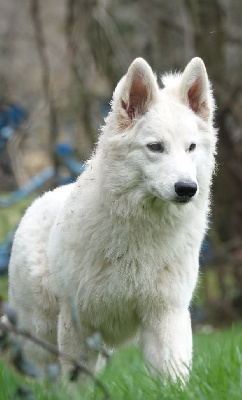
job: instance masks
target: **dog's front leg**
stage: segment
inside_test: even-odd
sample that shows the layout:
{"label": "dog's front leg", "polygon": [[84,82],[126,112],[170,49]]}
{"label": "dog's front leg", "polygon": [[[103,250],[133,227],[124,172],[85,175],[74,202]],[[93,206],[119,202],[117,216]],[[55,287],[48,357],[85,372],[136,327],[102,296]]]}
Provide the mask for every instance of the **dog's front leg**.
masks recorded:
{"label": "dog's front leg", "polygon": [[[69,305],[63,302],[61,305],[58,321],[58,344],[59,350],[67,354],[76,359],[78,359],[93,373],[95,372],[96,362],[97,364],[98,353],[87,347],[86,340],[90,333],[89,331],[82,326],[77,330],[74,326]],[[67,374],[71,368],[71,364],[65,359],[60,359],[62,371]]]}
{"label": "dog's front leg", "polygon": [[163,377],[167,377],[170,376],[175,382],[179,377],[184,382],[188,376],[192,357],[192,337],[190,315],[188,310],[170,310],[163,314],[157,319],[150,319],[149,322],[145,323],[142,330],[142,343],[143,353],[148,367],[152,374],[156,375],[157,373]]}

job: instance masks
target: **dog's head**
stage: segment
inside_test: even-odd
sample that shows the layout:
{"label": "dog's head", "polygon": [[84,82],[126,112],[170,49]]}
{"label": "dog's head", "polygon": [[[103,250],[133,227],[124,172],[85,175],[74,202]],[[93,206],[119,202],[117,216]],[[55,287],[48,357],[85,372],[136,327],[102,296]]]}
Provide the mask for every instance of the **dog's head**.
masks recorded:
{"label": "dog's head", "polygon": [[109,164],[109,174],[115,173],[118,186],[113,181],[113,189],[117,188],[140,192],[144,196],[153,196],[168,201],[185,204],[198,198],[199,192],[208,191],[214,166],[214,158],[216,138],[216,131],[213,127],[214,102],[204,63],[200,58],[194,58],[187,66],[182,74],[166,75],[163,79],[164,88],[160,89],[155,75],[145,60],[138,58],[131,64],[126,75],[121,79],[114,93],[112,104],[112,111],[107,119],[107,123],[101,143],[107,159]]}

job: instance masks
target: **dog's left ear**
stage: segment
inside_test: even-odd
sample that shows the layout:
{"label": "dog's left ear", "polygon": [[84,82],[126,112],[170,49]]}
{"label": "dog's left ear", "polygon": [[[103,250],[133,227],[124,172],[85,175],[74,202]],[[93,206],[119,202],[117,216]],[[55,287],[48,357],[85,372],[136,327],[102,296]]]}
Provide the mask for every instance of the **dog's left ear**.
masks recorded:
{"label": "dog's left ear", "polygon": [[180,88],[180,94],[182,102],[189,106],[190,109],[202,119],[207,122],[212,118],[213,114],[214,107],[214,103],[206,70],[205,66],[201,58],[195,57],[191,61],[187,66],[184,71],[182,75],[181,83]]}
{"label": "dog's left ear", "polygon": [[156,77],[148,63],[143,58],[136,58],[130,66],[126,74],[119,83],[115,91],[113,101],[113,109],[115,112],[121,129],[127,128],[141,116],[147,112],[152,104],[156,102],[158,95],[158,86]]}

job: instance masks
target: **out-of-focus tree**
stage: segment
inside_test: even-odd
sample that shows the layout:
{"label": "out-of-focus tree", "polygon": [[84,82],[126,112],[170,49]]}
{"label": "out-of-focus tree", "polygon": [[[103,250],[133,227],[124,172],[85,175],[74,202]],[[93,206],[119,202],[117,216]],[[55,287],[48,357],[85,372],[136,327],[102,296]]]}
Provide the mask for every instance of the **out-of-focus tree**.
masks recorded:
{"label": "out-of-focus tree", "polygon": [[[118,80],[126,71],[131,61],[138,56],[144,57],[158,73],[172,69],[181,70],[194,55],[203,58],[212,82],[217,103],[216,122],[219,129],[218,168],[214,182],[212,227],[211,232],[214,251],[213,269],[206,271],[207,287],[206,304],[218,317],[232,319],[242,315],[242,92],[241,80],[242,60],[242,12],[241,1],[237,0],[143,0],[136,1],[126,0],[41,0],[39,14],[45,40],[45,53],[49,68],[49,91],[55,105],[57,122],[59,127],[59,138],[73,141],[80,157],[85,158],[89,156],[97,137],[97,130],[108,110],[107,103]],[[21,4],[12,0],[0,0],[1,11],[0,20],[0,50],[3,58],[0,67],[0,81],[7,87],[2,92],[20,99],[29,111],[29,137],[26,141],[24,156],[29,173],[33,173],[44,164],[52,162],[48,138],[48,108],[41,87],[41,64],[38,54],[30,10],[31,0],[22,0]]]}

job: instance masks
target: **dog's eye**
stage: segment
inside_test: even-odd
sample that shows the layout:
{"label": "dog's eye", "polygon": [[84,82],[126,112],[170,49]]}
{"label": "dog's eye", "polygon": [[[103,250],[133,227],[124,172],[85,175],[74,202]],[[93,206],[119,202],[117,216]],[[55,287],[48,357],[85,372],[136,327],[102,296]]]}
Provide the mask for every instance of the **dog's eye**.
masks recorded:
{"label": "dog's eye", "polygon": [[158,142],[154,142],[156,143],[151,143],[147,144],[148,149],[154,152],[163,152],[164,150],[164,148],[162,144]]}
{"label": "dog's eye", "polygon": [[192,143],[189,148],[189,152],[191,152],[195,150],[196,146],[196,144],[194,143]]}

